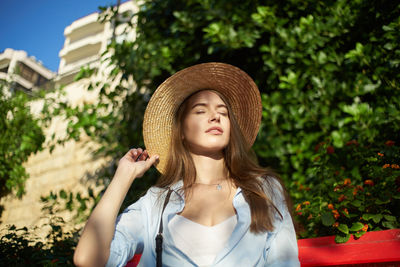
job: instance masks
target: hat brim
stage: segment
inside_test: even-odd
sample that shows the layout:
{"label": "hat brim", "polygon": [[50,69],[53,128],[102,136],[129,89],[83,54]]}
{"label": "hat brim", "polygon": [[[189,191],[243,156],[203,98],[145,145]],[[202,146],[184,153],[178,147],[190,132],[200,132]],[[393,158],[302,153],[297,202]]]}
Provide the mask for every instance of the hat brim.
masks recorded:
{"label": "hat brim", "polygon": [[223,63],[211,62],[196,65],[186,68],[176,73],[163,82],[156,90],[152,96],[147,106],[144,117],[143,126],[143,137],[146,148],[150,155],[157,154],[160,156],[158,165],[155,167],[162,173],[164,173],[170,149],[170,144],[172,127],[175,114],[183,101],[189,96],[198,91],[205,89],[211,89],[216,91],[223,95],[229,103],[241,130],[247,142],[250,147],[254,142],[258,132],[261,120],[262,110],[261,97],[257,86],[251,78],[242,70],[234,66]]}

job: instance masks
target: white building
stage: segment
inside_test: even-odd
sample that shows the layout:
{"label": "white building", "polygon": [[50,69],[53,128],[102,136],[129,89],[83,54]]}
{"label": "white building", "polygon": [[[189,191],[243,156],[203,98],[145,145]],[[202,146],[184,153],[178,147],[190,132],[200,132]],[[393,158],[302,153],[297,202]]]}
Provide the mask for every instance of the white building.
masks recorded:
{"label": "white building", "polygon": [[21,90],[25,92],[30,93],[47,86],[49,81],[50,81],[55,77],[55,73],[54,73],[45,67],[32,56],[29,57],[25,51],[15,50],[8,48],[2,53],[0,53],[0,80],[6,81],[10,86],[11,91],[17,90]]}
{"label": "white building", "polygon": [[[100,59],[101,54],[104,52],[111,39],[115,36],[117,40],[124,38],[134,38],[134,32],[130,33],[131,36],[121,35],[124,25],[119,25],[115,30],[113,24],[109,22],[105,23],[101,23],[98,21],[99,17],[99,13],[95,12],[77,20],[65,28],[64,33],[65,39],[64,46],[59,53],[60,61],[58,72],[57,82],[64,84],[68,84],[72,82],[75,75],[79,72],[80,68],[86,66],[95,67],[99,67]],[[133,12],[136,12],[137,7],[132,1],[128,1],[121,4],[118,9],[119,14],[125,14],[119,17],[120,22],[129,19],[130,19]]]}
{"label": "white building", "polygon": [[[39,197],[61,190],[85,192],[90,185],[90,177],[96,176],[96,172],[111,159],[100,159],[94,160],[91,155],[91,150],[96,150],[97,144],[91,142],[89,137],[83,135],[81,141],[77,142],[72,140],[62,146],[57,146],[51,154],[47,149],[30,157],[25,167],[30,176],[26,183],[26,193],[21,200],[10,195],[0,199],[0,206],[4,205],[4,210],[1,215],[0,222],[0,228],[10,224],[22,227],[42,226],[49,218],[43,218],[42,205]],[[35,65],[36,74],[32,74],[33,79],[27,79],[25,74],[18,78],[24,88],[34,88],[43,81],[53,79],[56,84],[63,85],[66,93],[65,97],[71,106],[78,106],[87,102],[95,103],[98,99],[96,90],[87,91],[88,78],[74,82],[74,78],[81,68],[87,66],[100,70],[95,78],[100,81],[105,79],[102,73],[107,73],[107,67],[102,68],[100,58],[113,36],[118,40],[126,38],[134,38],[134,33],[121,35],[124,25],[119,25],[115,30],[111,23],[102,24],[98,21],[99,13],[96,12],[75,21],[70,25],[66,27],[64,32],[65,38],[64,46],[59,53],[61,59],[58,72],[56,76],[39,64],[33,62],[31,58],[20,56],[0,56],[0,70],[12,69],[11,64],[25,66],[31,68]],[[65,135],[68,122],[59,117],[54,117],[50,126],[45,132],[47,137],[53,134],[57,137]],[[130,13],[125,16],[121,15],[121,19],[129,19],[131,13],[136,12],[137,6],[131,1],[126,1],[119,6],[119,13]],[[41,109],[43,102],[39,100],[30,104],[33,113]],[[67,222],[71,219],[71,214],[63,213],[62,215]],[[10,60],[15,57],[19,60]],[[9,54],[14,51],[10,50]]]}

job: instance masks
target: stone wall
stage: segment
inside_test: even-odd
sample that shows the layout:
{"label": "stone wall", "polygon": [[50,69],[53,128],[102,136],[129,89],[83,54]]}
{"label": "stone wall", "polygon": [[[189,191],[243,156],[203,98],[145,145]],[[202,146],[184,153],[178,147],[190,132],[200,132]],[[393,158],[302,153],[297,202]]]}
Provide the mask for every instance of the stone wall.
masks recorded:
{"label": "stone wall", "polygon": [[[89,137],[83,134],[80,142],[70,141],[63,145],[58,145],[51,153],[46,149],[30,157],[24,165],[30,176],[25,185],[26,193],[20,200],[11,194],[1,199],[0,202],[4,209],[1,216],[1,220],[0,229],[12,224],[18,227],[28,227],[41,226],[48,220],[45,213],[41,211],[43,204],[40,200],[41,196],[49,195],[50,192],[59,192],[62,188],[66,191],[79,192],[86,193],[89,186],[94,186],[96,173],[101,167],[107,163],[110,159],[94,159],[91,152],[96,149],[98,145],[90,141]],[[94,91],[87,92],[82,82],[72,84],[65,88],[67,93],[66,97],[71,105],[76,106],[80,105],[86,102],[96,102],[97,95]],[[47,142],[54,132],[58,137],[65,136],[65,132],[67,123],[60,118],[54,118],[49,128],[45,130]],[[39,101],[31,104],[31,109],[34,114],[39,111],[43,102]],[[71,221],[71,213],[62,211],[59,215],[63,217],[66,222]]]}

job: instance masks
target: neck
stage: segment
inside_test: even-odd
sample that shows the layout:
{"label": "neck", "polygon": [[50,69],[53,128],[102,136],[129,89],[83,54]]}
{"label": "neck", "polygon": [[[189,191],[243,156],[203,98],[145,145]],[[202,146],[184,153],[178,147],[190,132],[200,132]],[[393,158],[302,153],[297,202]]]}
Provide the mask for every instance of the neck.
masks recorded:
{"label": "neck", "polygon": [[212,184],[217,183],[227,178],[227,171],[226,169],[223,155],[215,156],[217,155],[210,156],[200,155],[191,153],[196,170],[196,183],[208,184]]}

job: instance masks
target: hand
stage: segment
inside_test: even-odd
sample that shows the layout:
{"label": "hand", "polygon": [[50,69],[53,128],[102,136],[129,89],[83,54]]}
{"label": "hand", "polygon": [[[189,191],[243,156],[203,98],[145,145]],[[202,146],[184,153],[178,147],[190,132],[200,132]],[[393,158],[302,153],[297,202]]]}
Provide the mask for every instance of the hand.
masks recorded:
{"label": "hand", "polygon": [[153,155],[149,157],[148,153],[145,149],[144,151],[140,148],[137,149],[133,148],[128,151],[119,161],[118,167],[116,171],[116,175],[118,174],[133,180],[133,179],[137,178],[142,177],[145,172],[154,164],[158,161],[159,157],[158,155]]}

